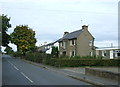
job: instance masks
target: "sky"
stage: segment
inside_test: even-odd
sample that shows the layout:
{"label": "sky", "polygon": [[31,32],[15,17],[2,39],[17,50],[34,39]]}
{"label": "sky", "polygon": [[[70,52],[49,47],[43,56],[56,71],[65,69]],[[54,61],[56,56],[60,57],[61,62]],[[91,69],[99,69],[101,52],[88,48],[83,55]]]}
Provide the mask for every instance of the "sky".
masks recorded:
{"label": "sky", "polygon": [[[45,42],[49,43],[54,41],[57,40],[62,37],[64,32],[66,31],[70,32],[81,29],[81,26],[85,24],[90,26],[88,28],[88,29],[95,38],[95,46],[100,47],[110,47],[112,42],[113,46],[117,46],[118,44],[118,1],[120,0],[0,0],[0,14],[5,14],[9,17],[11,18],[10,22],[12,25],[12,29],[11,27],[8,31],[9,34],[13,32],[15,27],[18,25],[27,25],[31,28],[36,32],[36,36],[37,41],[36,45],[39,46]],[[16,50],[14,45],[12,44],[9,45],[14,48]]]}

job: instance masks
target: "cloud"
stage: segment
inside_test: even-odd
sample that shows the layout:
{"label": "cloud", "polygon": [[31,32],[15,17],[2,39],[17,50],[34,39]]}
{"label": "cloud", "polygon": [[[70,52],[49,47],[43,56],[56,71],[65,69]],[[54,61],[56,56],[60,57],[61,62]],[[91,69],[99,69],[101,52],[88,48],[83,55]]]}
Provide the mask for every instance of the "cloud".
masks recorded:
{"label": "cloud", "polygon": [[113,46],[118,46],[118,41],[114,40],[105,40],[101,41],[96,41],[95,44],[96,47],[111,47],[111,43]]}
{"label": "cloud", "polygon": [[[49,42],[59,38],[62,37],[64,31],[72,32],[73,31],[80,29],[82,24],[89,24],[89,30],[93,35],[95,38],[96,43],[101,46],[101,45],[101,42],[107,43],[108,45],[110,41],[118,40],[117,39],[117,32],[118,26],[117,22],[118,18],[117,9],[118,9],[117,4],[118,4],[118,0],[1,0],[0,2],[4,2],[2,4],[2,8],[5,14],[7,14],[10,18],[11,16],[11,21],[12,27],[9,31],[11,33],[16,26],[16,25],[25,24],[29,24],[27,25],[35,31],[36,31],[36,37],[38,41],[37,44],[38,44],[42,43],[46,41]],[[104,44],[102,43],[103,45],[107,45],[105,44]],[[82,23],[81,21],[82,18]]]}

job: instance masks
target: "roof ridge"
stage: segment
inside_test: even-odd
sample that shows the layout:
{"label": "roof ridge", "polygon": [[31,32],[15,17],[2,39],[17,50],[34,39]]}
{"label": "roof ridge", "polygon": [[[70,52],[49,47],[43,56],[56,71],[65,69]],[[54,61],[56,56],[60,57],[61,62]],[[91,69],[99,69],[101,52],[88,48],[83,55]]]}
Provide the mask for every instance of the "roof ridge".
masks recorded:
{"label": "roof ridge", "polygon": [[78,29],[80,30],[76,30],[69,33],[68,34],[80,31],[84,30],[82,29]]}

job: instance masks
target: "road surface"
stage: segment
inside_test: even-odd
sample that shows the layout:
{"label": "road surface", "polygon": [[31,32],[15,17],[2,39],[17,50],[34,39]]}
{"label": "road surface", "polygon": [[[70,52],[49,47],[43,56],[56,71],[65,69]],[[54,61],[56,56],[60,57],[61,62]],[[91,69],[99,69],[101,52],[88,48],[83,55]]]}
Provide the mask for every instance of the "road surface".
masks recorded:
{"label": "road surface", "polygon": [[23,61],[20,59],[16,59],[6,55],[3,55],[2,58],[2,85],[90,85],[90,84],[80,81],[64,75],[51,70],[49,70],[42,68],[39,67],[28,63]]}

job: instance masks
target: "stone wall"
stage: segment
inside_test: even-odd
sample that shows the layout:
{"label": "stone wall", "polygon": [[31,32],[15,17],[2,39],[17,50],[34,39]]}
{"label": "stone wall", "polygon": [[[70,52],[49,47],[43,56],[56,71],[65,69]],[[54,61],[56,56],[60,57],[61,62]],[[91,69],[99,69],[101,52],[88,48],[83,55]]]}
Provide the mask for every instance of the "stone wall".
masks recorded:
{"label": "stone wall", "polygon": [[117,81],[120,81],[120,73],[113,72],[102,70],[90,68],[85,68],[85,74],[87,75],[91,75],[105,78]]}

